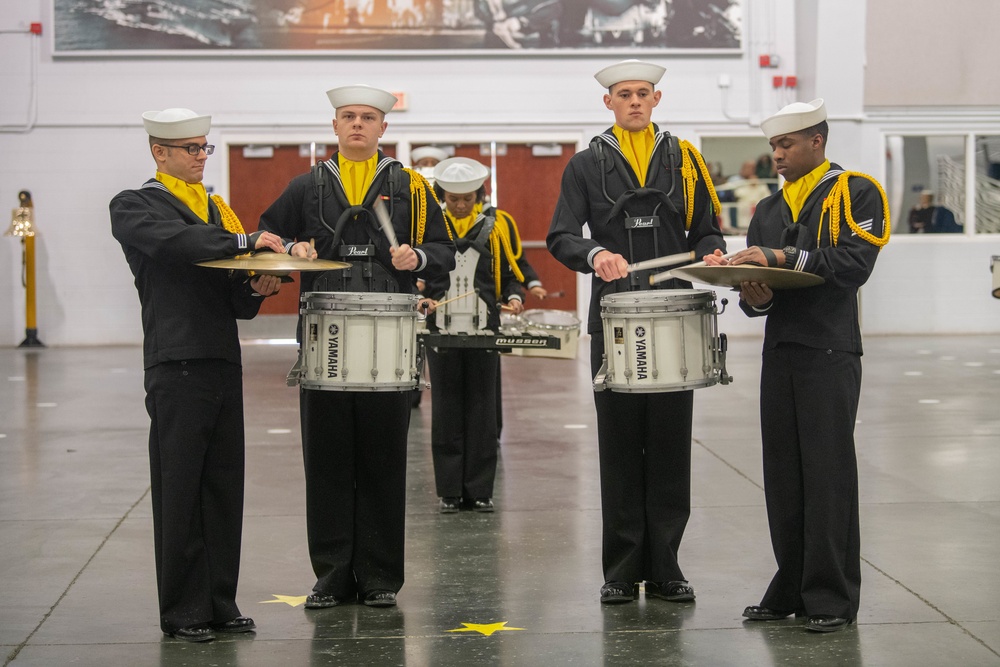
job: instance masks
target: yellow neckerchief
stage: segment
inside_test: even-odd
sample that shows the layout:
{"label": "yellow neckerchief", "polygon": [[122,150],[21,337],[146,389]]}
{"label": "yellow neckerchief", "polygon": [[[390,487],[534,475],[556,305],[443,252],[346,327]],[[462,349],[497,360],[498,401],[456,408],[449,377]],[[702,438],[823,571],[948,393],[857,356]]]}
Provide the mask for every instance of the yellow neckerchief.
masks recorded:
{"label": "yellow neckerchief", "polygon": [[628,131],[615,124],[612,129],[614,135],[618,141],[625,158],[637,176],[640,185],[645,185],[647,171],[655,141],[655,133],[651,122],[644,130],[637,132]]}
{"label": "yellow neckerchief", "polygon": [[373,155],[365,161],[357,162],[350,160],[338,152],[338,159],[341,181],[350,205],[355,206],[361,205],[374,177],[378,161],[378,153]]}
{"label": "yellow neckerchief", "polygon": [[791,211],[793,221],[797,222],[800,213],[810,193],[823,176],[830,168],[830,161],[825,159],[823,163],[805,175],[794,181],[786,181],[783,186],[783,196]]}
{"label": "yellow neckerchief", "polygon": [[157,171],[155,178],[161,183],[176,197],[186,205],[204,222],[208,223],[208,194],[202,182],[192,184],[162,172]]}
{"label": "yellow neckerchief", "polygon": [[481,202],[474,205],[472,212],[468,216],[461,218],[455,218],[446,208],[445,212],[455,231],[459,238],[464,238],[480,215],[484,206]]}

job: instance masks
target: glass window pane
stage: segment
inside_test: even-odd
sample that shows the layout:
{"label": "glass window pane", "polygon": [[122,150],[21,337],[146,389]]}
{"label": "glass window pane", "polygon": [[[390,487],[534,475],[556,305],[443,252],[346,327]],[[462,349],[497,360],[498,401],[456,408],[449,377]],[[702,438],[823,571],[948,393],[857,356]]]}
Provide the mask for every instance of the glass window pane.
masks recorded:
{"label": "glass window pane", "polygon": [[976,137],[976,183],[975,187],[976,215],[976,233],[1000,233],[1000,135],[982,135]]}
{"label": "glass window pane", "polygon": [[919,136],[894,135],[887,137],[887,177],[886,188],[894,221],[892,232],[896,234],[917,233],[962,233],[964,229],[965,203],[965,137],[961,135]]}
{"label": "glass window pane", "polygon": [[767,139],[758,135],[751,137],[701,137],[701,151],[711,172],[715,177],[713,181],[722,205],[721,221],[724,234],[745,234],[757,203],[778,189],[778,180]]}

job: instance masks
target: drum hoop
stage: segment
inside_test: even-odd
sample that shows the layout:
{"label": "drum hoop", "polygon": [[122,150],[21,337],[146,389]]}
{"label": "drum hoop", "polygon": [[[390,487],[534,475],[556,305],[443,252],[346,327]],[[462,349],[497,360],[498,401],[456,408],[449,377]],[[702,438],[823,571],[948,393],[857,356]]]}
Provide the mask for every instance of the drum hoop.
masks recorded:
{"label": "drum hoop", "polygon": [[[541,309],[533,309],[523,312],[520,316],[525,326],[545,330],[568,331],[575,330],[579,330],[580,324],[580,320],[573,315],[570,311],[560,311]],[[559,324],[555,323],[541,322],[532,319],[532,313],[550,313],[557,312],[564,313],[573,319],[574,323]]]}
{"label": "drum hoop", "polygon": [[328,309],[317,309],[303,308],[298,312],[302,315],[326,315],[354,317],[359,316],[378,318],[411,319],[416,319],[418,315],[415,310],[372,310],[356,308]]}
{"label": "drum hoop", "polygon": [[688,311],[701,309],[690,307],[694,305],[710,304],[714,302],[716,297],[714,291],[708,290],[649,290],[637,292],[621,292],[602,296],[600,303],[603,312],[618,312],[620,308],[624,312]]}
{"label": "drum hoop", "polygon": [[302,293],[300,300],[300,314],[319,313],[367,313],[375,316],[398,317],[416,316],[415,306],[419,299],[418,295],[399,293],[317,292]]}

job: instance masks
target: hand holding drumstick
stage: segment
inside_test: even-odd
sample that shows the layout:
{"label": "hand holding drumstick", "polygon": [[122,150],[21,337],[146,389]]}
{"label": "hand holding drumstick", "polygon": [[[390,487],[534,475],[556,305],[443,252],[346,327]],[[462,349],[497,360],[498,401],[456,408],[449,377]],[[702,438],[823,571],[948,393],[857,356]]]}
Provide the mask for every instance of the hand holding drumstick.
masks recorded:
{"label": "hand holding drumstick", "polygon": [[434,312],[438,307],[469,296],[476,294],[478,290],[473,290],[442,301],[436,301],[429,298],[425,298],[418,301],[417,308],[418,312],[428,315]]}

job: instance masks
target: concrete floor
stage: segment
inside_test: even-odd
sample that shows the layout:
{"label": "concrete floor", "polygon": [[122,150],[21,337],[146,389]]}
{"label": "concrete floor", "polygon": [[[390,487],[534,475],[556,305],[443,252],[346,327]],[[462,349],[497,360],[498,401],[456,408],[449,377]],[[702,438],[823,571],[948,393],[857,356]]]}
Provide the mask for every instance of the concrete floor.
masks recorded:
{"label": "concrete floor", "polygon": [[493,514],[439,515],[429,451],[430,397],[413,413],[408,470],[407,578],[396,609],[378,610],[355,605],[306,612],[301,603],[313,583],[305,542],[303,477],[295,390],[283,382],[295,354],[291,346],[245,346],[248,454],[240,604],[259,626],[258,633],[195,646],[162,637],[157,618],[140,348],[1,349],[0,360],[0,649],[4,665],[405,665],[412,666],[491,665],[767,665],[966,666],[1000,665],[1000,341],[993,337],[868,337],[857,439],[860,465],[863,574],[862,604],[858,624],[832,636],[807,633],[796,620],[753,625],[740,619],[744,605],[757,603],[773,571],[763,500],[757,415],[759,339],[731,339],[729,365],[735,384],[696,390],[693,453],[693,512],[681,551],[682,564],[698,595],[696,603],[676,604],[653,600],[617,606],[601,606],[600,514],[594,416],[585,338],[577,361],[513,357],[503,359],[506,421]]}

